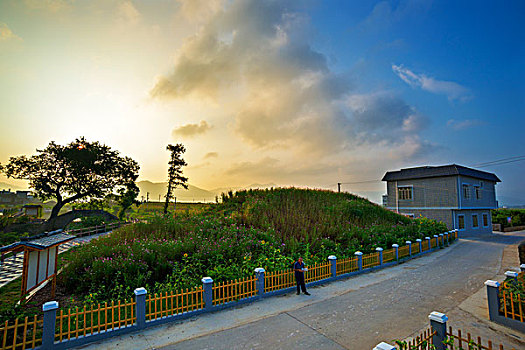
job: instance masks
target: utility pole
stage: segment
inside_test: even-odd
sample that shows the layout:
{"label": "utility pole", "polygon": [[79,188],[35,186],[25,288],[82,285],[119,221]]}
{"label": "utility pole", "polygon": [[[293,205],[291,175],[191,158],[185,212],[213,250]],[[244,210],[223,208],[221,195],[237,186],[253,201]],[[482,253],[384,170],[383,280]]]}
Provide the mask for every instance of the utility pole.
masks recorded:
{"label": "utility pole", "polygon": [[146,201],[148,204],[149,200],[149,192],[147,192]]}
{"label": "utility pole", "polygon": [[159,203],[161,200],[161,194],[159,194]]}
{"label": "utility pole", "polygon": [[342,192],[341,191],[341,183],[337,183],[338,189],[338,193]]}

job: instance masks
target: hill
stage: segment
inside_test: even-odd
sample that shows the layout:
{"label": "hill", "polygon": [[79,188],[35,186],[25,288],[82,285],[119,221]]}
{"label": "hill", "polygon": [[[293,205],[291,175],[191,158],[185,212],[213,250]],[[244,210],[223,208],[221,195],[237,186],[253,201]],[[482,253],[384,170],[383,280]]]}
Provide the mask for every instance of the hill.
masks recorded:
{"label": "hill", "polygon": [[410,219],[387,210],[362,198],[346,193],[288,188],[262,190],[247,190],[225,195],[222,203],[211,205],[196,213],[174,213],[152,216],[147,221],[125,226],[75,251],[63,273],[63,286],[78,295],[99,295],[101,301],[117,297],[126,291],[130,292],[137,286],[143,286],[153,293],[168,291],[198,285],[202,276],[210,276],[217,282],[252,276],[255,267],[264,267],[268,272],[287,268],[294,257],[304,256],[306,264],[325,261],[330,254],[341,258],[352,257],[357,249],[365,253],[373,252],[376,247],[390,248],[393,243],[403,244],[407,241],[444,232],[447,228],[442,224],[426,219]]}
{"label": "hill", "polygon": [[[175,189],[174,194],[178,201],[188,202],[197,201],[205,201],[203,202],[215,201],[215,194],[211,192],[192,185],[188,185],[188,190],[182,189],[184,188]],[[139,197],[143,196],[145,199],[149,191],[149,201],[159,201],[159,195],[160,197],[160,201],[164,201],[164,196],[166,195],[167,187],[167,182],[155,183],[149,181],[140,181],[136,183],[140,190]]]}

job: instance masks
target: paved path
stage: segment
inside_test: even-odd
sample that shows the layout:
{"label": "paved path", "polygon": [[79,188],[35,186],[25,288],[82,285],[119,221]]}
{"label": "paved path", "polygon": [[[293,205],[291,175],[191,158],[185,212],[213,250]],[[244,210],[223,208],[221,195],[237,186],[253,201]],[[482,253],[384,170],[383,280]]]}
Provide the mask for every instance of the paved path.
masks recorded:
{"label": "paved path", "polygon": [[[17,278],[22,274],[23,263],[23,259],[24,253],[20,252],[7,258],[2,262],[0,262],[0,288],[5,285]],[[93,239],[109,233],[112,231],[108,231],[108,232],[96,234],[95,235],[79,237],[71,241],[65,243],[59,246],[59,254],[64,252],[75,246],[83,244],[88,242]]]}
{"label": "paved path", "polygon": [[[525,238],[525,231],[504,235],[494,235],[470,239],[463,239],[451,247],[397,266],[311,289],[312,297],[292,294],[267,299],[244,306],[215,313],[202,315],[186,321],[166,325],[88,345],[82,348],[98,349],[300,349],[371,349],[380,342],[407,338],[428,324],[428,314],[432,311],[441,311],[459,317],[473,319],[486,328],[481,336],[504,342],[505,348],[525,349],[525,335],[515,331],[512,336],[506,328],[494,326],[489,322],[458,308],[484,289],[483,282],[498,275],[504,248]],[[483,327],[463,331],[481,331]],[[453,317],[448,324],[455,325]]]}

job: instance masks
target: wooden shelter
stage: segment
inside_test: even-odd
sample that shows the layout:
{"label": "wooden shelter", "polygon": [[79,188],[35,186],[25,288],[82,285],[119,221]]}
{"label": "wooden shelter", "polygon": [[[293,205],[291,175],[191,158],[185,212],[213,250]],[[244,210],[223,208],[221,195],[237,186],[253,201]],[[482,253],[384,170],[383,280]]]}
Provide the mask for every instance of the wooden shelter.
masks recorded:
{"label": "wooden shelter", "polygon": [[18,242],[0,248],[0,252],[3,254],[10,252],[16,253],[24,251],[21,293],[21,300],[23,300],[27,294],[48,280],[53,278],[52,295],[54,297],[56,286],[57,262],[59,245],[67,242],[73,240],[75,236],[64,233],[60,230],[25,238]]}

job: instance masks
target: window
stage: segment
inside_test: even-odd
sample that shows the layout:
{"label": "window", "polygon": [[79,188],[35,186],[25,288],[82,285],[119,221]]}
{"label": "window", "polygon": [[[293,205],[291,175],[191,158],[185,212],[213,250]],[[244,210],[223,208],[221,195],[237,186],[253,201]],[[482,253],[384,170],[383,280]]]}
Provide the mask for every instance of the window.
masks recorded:
{"label": "window", "polygon": [[480,200],[482,197],[482,191],[480,187],[479,186],[475,186],[475,195],[477,200]]}
{"label": "window", "polygon": [[398,199],[401,200],[412,200],[413,196],[412,197],[412,192],[413,188],[410,186],[407,186],[403,187],[398,187]]}
{"label": "window", "polygon": [[488,227],[488,214],[484,214],[482,215],[483,221],[483,225],[484,227]]}
{"label": "window", "polygon": [[479,227],[478,220],[478,216],[477,214],[473,214],[472,217],[472,226],[473,228],[477,228]]}
{"label": "window", "polygon": [[470,193],[469,186],[468,184],[464,184],[462,185],[463,191],[463,197],[466,199],[470,199]]}
{"label": "window", "polygon": [[465,224],[464,215],[458,215],[458,229],[461,230],[465,229]]}

